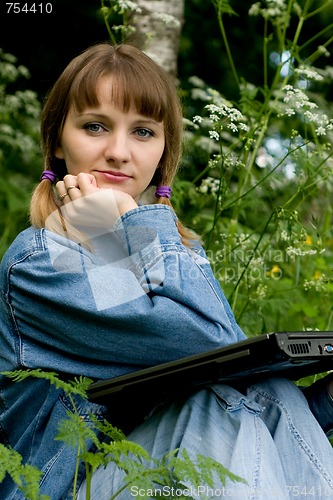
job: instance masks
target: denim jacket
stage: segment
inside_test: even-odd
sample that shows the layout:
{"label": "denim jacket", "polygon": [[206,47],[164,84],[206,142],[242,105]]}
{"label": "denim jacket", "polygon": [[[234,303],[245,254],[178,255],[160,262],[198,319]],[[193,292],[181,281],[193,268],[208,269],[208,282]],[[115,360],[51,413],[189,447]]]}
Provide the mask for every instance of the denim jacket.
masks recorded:
{"label": "denim jacket", "polygon": [[[63,236],[44,229],[29,228],[18,235],[2,260],[0,271],[1,288],[0,315],[0,372],[31,368],[54,371],[66,378],[81,375],[95,379],[105,379],[242,340],[246,337],[237,324],[200,244],[190,249],[181,243],[173,210],[163,205],[147,205],[131,210],[118,219],[110,231],[96,231],[88,245],[79,244]],[[43,379],[29,378],[21,382],[12,382],[7,376],[0,376],[0,442],[9,445],[23,456],[23,461],[35,466],[42,470],[41,491],[53,500],[70,499],[75,466],[76,452],[55,439],[60,421],[66,418],[66,411],[72,411],[71,404],[65,394]],[[91,412],[102,417],[104,408],[78,398],[76,402],[82,418],[88,419]],[[24,498],[9,479],[0,484],[2,500]]]}

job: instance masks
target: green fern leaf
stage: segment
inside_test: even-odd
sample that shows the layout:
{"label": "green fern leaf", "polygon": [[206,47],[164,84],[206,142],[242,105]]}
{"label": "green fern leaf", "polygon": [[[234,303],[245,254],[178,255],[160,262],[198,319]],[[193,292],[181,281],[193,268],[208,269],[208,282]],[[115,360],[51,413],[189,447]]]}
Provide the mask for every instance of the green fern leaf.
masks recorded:
{"label": "green fern leaf", "polygon": [[24,380],[29,377],[33,377],[48,380],[50,383],[55,385],[57,389],[61,389],[69,395],[73,394],[77,394],[86,399],[87,399],[87,389],[92,382],[92,380],[86,377],[80,377],[73,380],[67,381],[61,380],[58,375],[54,372],[47,372],[40,369],[28,369],[26,370],[18,370],[10,372],[0,372],[4,375],[9,377],[15,382],[19,382]]}
{"label": "green fern leaf", "polygon": [[12,449],[0,444],[0,484],[8,473],[9,475],[27,500],[50,500],[50,497],[39,494],[39,481],[43,473],[35,467],[26,464],[22,464],[22,458],[19,453]]}

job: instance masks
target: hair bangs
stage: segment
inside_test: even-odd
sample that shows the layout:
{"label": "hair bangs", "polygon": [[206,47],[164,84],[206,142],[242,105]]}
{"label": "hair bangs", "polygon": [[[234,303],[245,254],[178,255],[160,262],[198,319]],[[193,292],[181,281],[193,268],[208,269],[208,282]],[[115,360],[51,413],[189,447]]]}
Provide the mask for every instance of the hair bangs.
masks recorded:
{"label": "hair bangs", "polygon": [[162,82],[156,81],[156,74],[153,78],[149,78],[146,67],[144,73],[137,70],[141,68],[127,68],[114,74],[114,83],[112,86],[112,99],[115,104],[125,112],[129,111],[130,108],[134,108],[138,114],[152,118],[158,122],[164,121],[167,109],[166,94],[165,88]]}
{"label": "hair bangs", "polygon": [[118,63],[111,68],[99,68],[97,64],[94,68],[83,68],[73,82],[70,92],[70,98],[75,109],[80,112],[89,107],[98,107],[100,103],[98,97],[98,85],[95,83],[102,77],[110,77],[110,101],[117,107],[126,113],[133,107],[138,114],[152,118],[158,122],[162,122],[167,112],[167,104],[165,87],[163,81],[156,81],[156,75],[151,79],[147,73],[147,68],[143,71],[137,71],[142,68],[134,68],[130,66],[122,64]]}
{"label": "hair bangs", "polygon": [[101,76],[102,72],[98,71],[98,68],[93,68],[89,71],[85,67],[75,78],[71,87],[70,92],[69,98],[73,106],[79,113],[86,109],[99,106],[99,101],[98,99],[96,82],[100,76]]}

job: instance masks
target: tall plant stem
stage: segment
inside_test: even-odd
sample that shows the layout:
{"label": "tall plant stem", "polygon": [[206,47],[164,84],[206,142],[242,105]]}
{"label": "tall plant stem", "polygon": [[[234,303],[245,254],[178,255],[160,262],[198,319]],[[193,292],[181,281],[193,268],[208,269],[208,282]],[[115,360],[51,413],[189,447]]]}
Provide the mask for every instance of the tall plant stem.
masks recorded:
{"label": "tall plant stem", "polygon": [[302,14],[299,18],[299,20],[292,43],[292,51],[296,51],[296,47],[303,27],[304,23],[308,16],[307,12],[309,8],[310,4],[312,0],[306,0],[302,13]]}
{"label": "tall plant stem", "polygon": [[[313,54],[308,57],[306,61],[308,65],[309,64],[313,64],[313,62],[317,59],[322,56],[322,51],[319,49],[317,49]],[[333,37],[332,35],[326,42],[322,44],[322,47],[328,47],[332,42],[333,44]],[[307,44],[305,44],[299,49],[301,50]],[[329,27],[332,28],[333,24]]]}
{"label": "tall plant stem", "polygon": [[105,6],[105,4],[104,0],[101,0],[101,8],[104,20],[105,25],[107,29],[112,44],[116,45],[116,40],[113,34],[108,20],[109,12],[109,8]]}
{"label": "tall plant stem", "polygon": [[251,255],[248,260],[241,274],[238,279],[236,284],[230,296],[229,296],[228,300],[231,304],[233,310],[234,310],[237,298],[237,297],[239,286],[250,264],[254,257],[256,252],[260,245],[263,238],[266,233],[267,229],[273,218],[276,212],[277,211],[273,210],[265,225],[263,230],[260,235]]}
{"label": "tall plant stem", "polygon": [[329,317],[328,320],[326,327],[326,330],[330,330],[331,328],[332,321],[333,317],[333,306],[330,311]]}
{"label": "tall plant stem", "polygon": [[[274,173],[283,163],[290,155],[303,148],[307,143],[303,143],[297,146],[293,149],[287,152],[282,159],[278,162],[274,168],[273,168],[255,184],[248,189],[248,191],[244,192],[240,197],[233,200],[228,204],[221,209],[219,216],[221,216],[224,211],[229,209],[233,205],[238,202],[249,194],[257,188],[261,184],[266,181],[269,177],[273,175]],[[318,170],[323,164],[331,155],[324,159],[326,160],[320,164]]]}
{"label": "tall plant stem", "polygon": [[[244,191],[248,182],[249,177],[259,149],[262,144],[269,122],[270,112],[263,118],[261,129],[258,137],[256,141],[255,146],[249,158],[248,164],[246,166],[245,173],[239,184],[238,195],[238,199],[242,199]],[[233,216],[233,219],[237,219],[237,213],[235,212],[238,208],[238,203],[236,203]]]}
{"label": "tall plant stem", "polygon": [[[217,8],[216,6],[218,22],[225,47],[227,55],[232,72],[233,75],[238,88],[239,88],[239,79],[236,68],[234,63],[229,44],[223,21],[223,15],[221,6],[221,2],[219,2]],[[213,2],[214,4],[215,6],[215,2]]]}
{"label": "tall plant stem", "polygon": [[[73,483],[73,500],[76,500],[77,496],[76,494],[77,488],[78,477],[80,461],[81,448],[79,443],[76,458],[76,462],[74,478]],[[69,399],[76,415],[79,416],[74,400],[71,394],[68,394]]]}
{"label": "tall plant stem", "polygon": [[219,205],[220,205],[222,197],[222,182],[224,166],[224,156],[222,144],[221,140],[219,144],[220,146],[221,166],[220,171],[220,175],[218,191],[216,197],[215,202],[214,217],[212,226],[208,234],[207,241],[207,248],[211,247],[210,246],[211,241],[211,237],[217,222],[220,215]]}
{"label": "tall plant stem", "polygon": [[266,18],[265,21],[264,27],[263,48],[263,62],[264,82],[264,88],[267,89],[268,87],[268,36],[268,24]]}

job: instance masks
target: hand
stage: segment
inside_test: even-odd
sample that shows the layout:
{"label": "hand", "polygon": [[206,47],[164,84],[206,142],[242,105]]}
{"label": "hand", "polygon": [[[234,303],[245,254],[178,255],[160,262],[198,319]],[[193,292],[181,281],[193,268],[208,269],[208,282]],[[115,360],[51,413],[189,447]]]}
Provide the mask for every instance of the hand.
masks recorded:
{"label": "hand", "polygon": [[76,176],[74,176],[69,174],[64,177],[63,181],[59,181],[56,186],[57,191],[64,204],[68,204],[72,201],[75,201],[85,196],[98,193],[102,193],[105,195],[103,199],[107,199],[108,195],[116,204],[118,209],[118,215],[122,215],[128,211],[138,206],[132,197],[127,193],[110,188],[111,189],[100,189],[97,185],[96,179],[93,175],[85,173],[80,173]]}
{"label": "hand", "polygon": [[94,232],[95,228],[99,228],[98,233],[101,234],[100,228],[110,229],[118,217],[130,210],[138,207],[138,205],[130,195],[124,192],[113,189],[100,189],[97,185],[95,177],[93,175],[85,173],[80,173],[76,176],[71,175],[67,175],[55,185],[60,198],[63,203],[61,210],[63,217],[72,225],[79,228],[83,227],[85,231]]}

